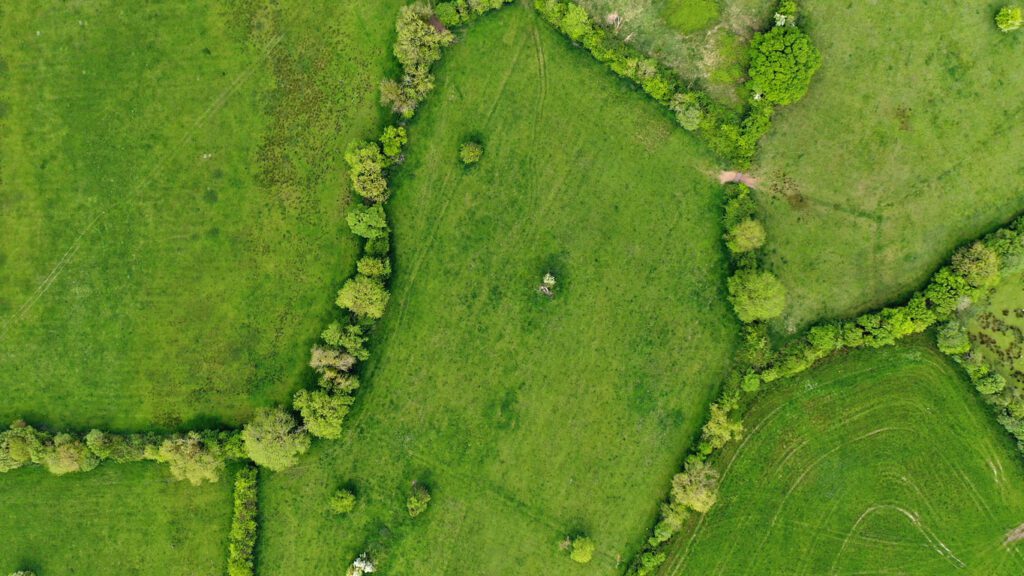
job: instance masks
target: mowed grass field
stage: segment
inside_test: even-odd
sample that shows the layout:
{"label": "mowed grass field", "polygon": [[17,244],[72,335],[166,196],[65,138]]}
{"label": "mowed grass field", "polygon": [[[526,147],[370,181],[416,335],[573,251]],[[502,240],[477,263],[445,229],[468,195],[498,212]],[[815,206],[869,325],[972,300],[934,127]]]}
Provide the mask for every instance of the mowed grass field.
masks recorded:
{"label": "mowed grass field", "polygon": [[164,468],[147,463],[115,466],[103,466],[89,473],[77,476],[55,477],[38,468],[26,469],[0,476],[0,572],[7,574],[28,568],[39,574],[112,575],[219,576],[225,573],[227,540],[231,520],[232,484],[227,480],[198,487],[173,480]]}
{"label": "mowed grass field", "polygon": [[1010,95],[1024,92],[1024,76],[1017,65],[1024,46],[1024,36],[999,33],[992,20],[1000,1],[958,2],[951,0],[900,3],[898,9],[878,3],[804,0],[803,23],[823,54],[823,65],[803,102],[779,111],[769,134],[762,142],[754,174],[762,179],[772,266],[790,291],[790,308],[775,326],[780,333],[797,331],[819,317],[846,317],[902,299],[921,285],[958,245],[1006,222],[1024,208],[1024,170],[1019,160],[1024,150],[1024,124],[1013,120],[1023,113],[1021,100]]}
{"label": "mowed grass field", "polygon": [[719,504],[688,533],[682,534],[663,574],[864,574],[868,573],[1013,575],[1024,571],[1024,543],[1005,544],[1006,534],[1024,522],[1024,467],[1007,434],[999,427],[956,367],[922,338],[898,347],[854,353],[838,358],[766,393],[746,419],[748,437],[722,459],[723,475]]}
{"label": "mowed grass field", "polygon": [[334,290],[351,268],[355,248],[343,221],[348,186],[340,157],[349,139],[379,122],[376,84],[391,64],[390,46],[399,0],[366,3],[302,2],[152,2],[129,9],[114,1],[91,0],[72,3],[49,1],[3,3],[0,42],[0,364],[0,422],[19,416],[58,427],[133,429],[172,429],[244,422],[255,406],[285,401],[306,375],[309,347],[333,309]]}
{"label": "mowed grass field", "polygon": [[[342,218],[349,193],[340,155],[348,141],[379,123],[376,86],[390,64],[394,19],[402,0],[365,3],[316,1],[267,3],[153,2],[127,7],[123,3],[91,0],[76,2],[7,2],[0,5],[0,289],[0,425],[20,416],[52,428],[173,429],[243,422],[257,405],[286,401],[294,388],[303,384],[310,345],[334,309],[334,292],[351,267],[356,249]],[[90,473],[56,478],[36,468],[0,474],[0,574],[28,567],[42,574],[219,576],[224,573],[232,502],[230,473],[219,484],[200,487],[173,481],[164,464],[104,465]]]}
{"label": "mowed grass field", "polygon": [[[516,4],[478,21],[450,52],[438,70],[438,88],[411,124],[408,158],[396,176],[392,204],[396,263],[391,304],[372,345],[375,352],[345,438],[335,443],[317,443],[296,469],[264,476],[260,566],[268,574],[343,574],[354,556],[370,548],[388,574],[506,575],[511,574],[618,574],[641,542],[731,357],[737,328],[723,296],[725,271],[719,229],[720,188],[714,180],[713,159],[659,108],[549,28],[533,11]],[[580,568],[558,549],[562,538],[583,531],[598,543],[594,563]],[[330,493],[350,482],[360,500],[351,516],[334,517],[325,510]],[[411,521],[404,506],[414,480],[427,484],[434,495],[427,513]],[[459,144],[474,134],[487,148],[479,165],[465,170],[457,159]],[[551,301],[535,291],[548,270],[558,279],[557,296]]]}

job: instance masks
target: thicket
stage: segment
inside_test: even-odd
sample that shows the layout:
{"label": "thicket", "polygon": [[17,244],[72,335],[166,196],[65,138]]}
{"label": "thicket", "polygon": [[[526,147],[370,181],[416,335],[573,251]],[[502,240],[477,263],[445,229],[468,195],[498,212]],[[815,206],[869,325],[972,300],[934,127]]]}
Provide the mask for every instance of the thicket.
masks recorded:
{"label": "thicket", "polygon": [[246,466],[236,474],[233,499],[233,515],[229,537],[228,560],[228,576],[253,576],[255,572],[255,548],[258,531],[258,469],[253,466]]}
{"label": "thicket", "polygon": [[739,166],[747,166],[756,152],[757,143],[770,127],[775,104],[790,104],[798,100],[806,93],[810,80],[820,65],[820,56],[807,35],[796,27],[796,4],[790,0],[783,0],[779,5],[775,20],[776,26],[764,34],[757,35],[751,45],[751,79],[752,96],[741,115],[718,104],[703,91],[689,89],[665,66],[619,39],[614,32],[591,19],[585,9],[573,2],[565,0],[535,0],[535,6],[540,14],[571,40],[587,49],[592,55],[619,76],[631,81],[673,113],[680,126],[701,136],[714,151],[725,159]]}

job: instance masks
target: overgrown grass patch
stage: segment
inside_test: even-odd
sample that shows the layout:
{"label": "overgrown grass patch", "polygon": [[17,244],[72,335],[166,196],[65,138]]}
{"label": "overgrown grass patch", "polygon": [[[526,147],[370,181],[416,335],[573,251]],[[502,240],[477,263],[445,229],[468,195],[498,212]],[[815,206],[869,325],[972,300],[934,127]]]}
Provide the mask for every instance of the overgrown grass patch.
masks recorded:
{"label": "overgrown grass patch", "polygon": [[[389,311],[380,324],[360,399],[342,441],[314,446],[310,460],[291,471],[266,477],[261,565],[270,573],[337,573],[363,550],[372,550],[384,570],[395,573],[496,574],[519,573],[574,574],[580,570],[558,546],[566,536],[586,532],[598,545],[589,573],[615,575],[639,544],[682,454],[701,423],[731,354],[737,326],[725,305],[718,188],[711,159],[700,144],[630,84],[616,79],[523,6],[512,6],[473,25],[437,69],[438,87],[411,123],[407,162],[396,174],[389,208],[394,222],[395,270]],[[350,481],[359,500],[352,513],[340,518],[327,511],[330,494]],[[414,481],[428,486],[433,499],[425,513],[411,520],[405,506]],[[458,158],[459,146],[469,137],[480,138],[487,149],[480,162],[467,170]],[[545,272],[557,278],[553,299],[537,293]]]}

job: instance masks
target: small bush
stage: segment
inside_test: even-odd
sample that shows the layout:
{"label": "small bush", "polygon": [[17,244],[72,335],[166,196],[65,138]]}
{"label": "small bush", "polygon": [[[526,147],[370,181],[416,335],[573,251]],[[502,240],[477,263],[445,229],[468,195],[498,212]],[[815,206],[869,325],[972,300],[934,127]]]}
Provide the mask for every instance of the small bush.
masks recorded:
{"label": "small bush", "polygon": [[34,428],[23,421],[19,420],[11,424],[8,430],[0,432],[0,473],[16,469],[33,462],[33,456],[41,454],[44,441],[48,441],[49,435]]}
{"label": "small bush", "polygon": [[333,393],[323,390],[303,390],[296,392],[293,402],[293,407],[300,413],[305,429],[314,436],[327,439],[335,439],[340,438],[344,421],[354,401],[352,395]]}
{"label": "small bush", "polygon": [[192,432],[165,439],[157,450],[146,450],[146,458],[168,463],[172,474],[177,480],[187,480],[194,485],[198,485],[205,481],[217,482],[225,466],[225,453],[217,433],[211,432]]}
{"label": "small bush", "polygon": [[574,561],[580,564],[586,564],[591,561],[596,547],[594,542],[591,538],[584,536],[577,536],[572,540],[570,558]]}
{"label": "small bush", "polygon": [[683,472],[675,475],[672,484],[672,497],[674,502],[684,507],[699,513],[707,513],[717,501],[717,493],[719,474],[703,461],[695,460],[688,462]]}
{"label": "small bush", "polygon": [[353,206],[346,217],[346,220],[352,233],[360,237],[370,240],[388,236],[389,228],[384,210],[381,205],[377,204],[369,207],[359,206]]}
{"label": "small bush", "polygon": [[348,514],[354,509],[356,502],[356,497],[350,490],[342,488],[337,490],[331,497],[329,503],[329,510],[335,514]]}
{"label": "small bush", "polygon": [[41,465],[54,475],[91,471],[99,465],[100,459],[88,447],[81,438],[66,433],[58,433],[51,440],[43,443],[33,461]]}
{"label": "small bush", "polygon": [[420,515],[427,510],[431,497],[429,489],[424,485],[414,482],[412,488],[412,494],[408,497],[407,504],[407,510],[410,516],[414,518]]}
{"label": "small bush", "polygon": [[232,523],[229,538],[228,576],[253,576],[255,561],[254,553],[258,530],[257,518],[258,514],[258,473],[256,468],[248,465],[237,473],[234,486]]}
{"label": "small bush", "polygon": [[383,154],[390,159],[395,159],[400,155],[403,147],[408,141],[407,132],[405,128],[400,126],[387,126],[380,139]]}
{"label": "small bush", "polygon": [[968,333],[962,323],[954,320],[946,323],[940,327],[937,333],[937,345],[940,351],[948,355],[954,355],[965,354],[971,350],[971,345]]}
{"label": "small bush", "polygon": [[349,148],[344,157],[350,168],[350,176],[354,191],[361,196],[375,202],[382,202],[388,199],[388,184],[383,172],[386,165],[385,159],[381,152],[379,145],[375,142],[354,142]]}
{"label": "small bush", "polygon": [[1002,32],[1006,33],[1018,30],[1024,25],[1024,10],[1018,6],[1007,6],[1000,9],[996,16],[996,23],[998,27]]}
{"label": "small bush", "polygon": [[483,148],[481,144],[476,142],[467,142],[461,145],[459,153],[460,159],[464,165],[468,166],[478,163],[482,157],[483,153]]}
{"label": "small bush", "polygon": [[389,259],[369,256],[364,256],[357,261],[357,269],[358,273],[372,278],[387,279],[391,274],[391,267]]}

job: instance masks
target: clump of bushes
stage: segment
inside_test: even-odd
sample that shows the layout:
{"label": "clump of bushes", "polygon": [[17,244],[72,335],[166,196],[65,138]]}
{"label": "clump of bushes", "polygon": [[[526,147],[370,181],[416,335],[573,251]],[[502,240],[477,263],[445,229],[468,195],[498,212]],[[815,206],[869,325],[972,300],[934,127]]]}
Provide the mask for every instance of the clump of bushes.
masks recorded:
{"label": "clump of bushes", "polygon": [[774,27],[768,32],[755,34],[750,47],[749,88],[756,98],[763,98],[769,102],[782,105],[791,104],[801,99],[806,94],[812,78],[821,65],[821,56],[806,33],[794,26],[783,25]]}
{"label": "clump of bushes", "polygon": [[356,496],[351,490],[344,488],[339,488],[331,497],[329,503],[329,510],[335,514],[348,514],[354,509],[356,502]]}
{"label": "clump of bushes", "polygon": [[186,480],[195,486],[205,482],[218,482],[228,459],[245,458],[245,450],[238,432],[192,431],[164,439],[159,446],[148,445],[145,450],[145,458],[159,462],[167,463],[173,476],[179,480]]}
{"label": "clump of bushes", "polygon": [[1018,30],[1024,25],[1024,10],[1018,6],[1007,6],[1000,9],[997,14],[995,20],[998,27],[1002,32],[1006,33]]}
{"label": "clump of bushes", "polygon": [[415,518],[427,510],[431,497],[429,489],[421,483],[413,482],[411,495],[407,498],[407,510],[411,518]]}
{"label": "clump of bushes", "polygon": [[459,151],[459,157],[463,164],[467,166],[475,164],[480,161],[483,154],[483,146],[479,143],[474,141],[470,141],[462,144]]}
{"label": "clump of bushes", "polygon": [[237,473],[234,486],[232,523],[229,538],[228,571],[229,576],[253,576],[255,572],[255,547],[258,530],[257,516],[258,512],[258,470],[252,466],[247,466]]}
{"label": "clump of bushes", "polygon": [[242,437],[248,457],[258,465],[277,471],[293,467],[297,462],[297,457],[306,452],[310,445],[309,435],[300,426],[292,414],[282,409],[261,409],[255,416],[242,430]]}

